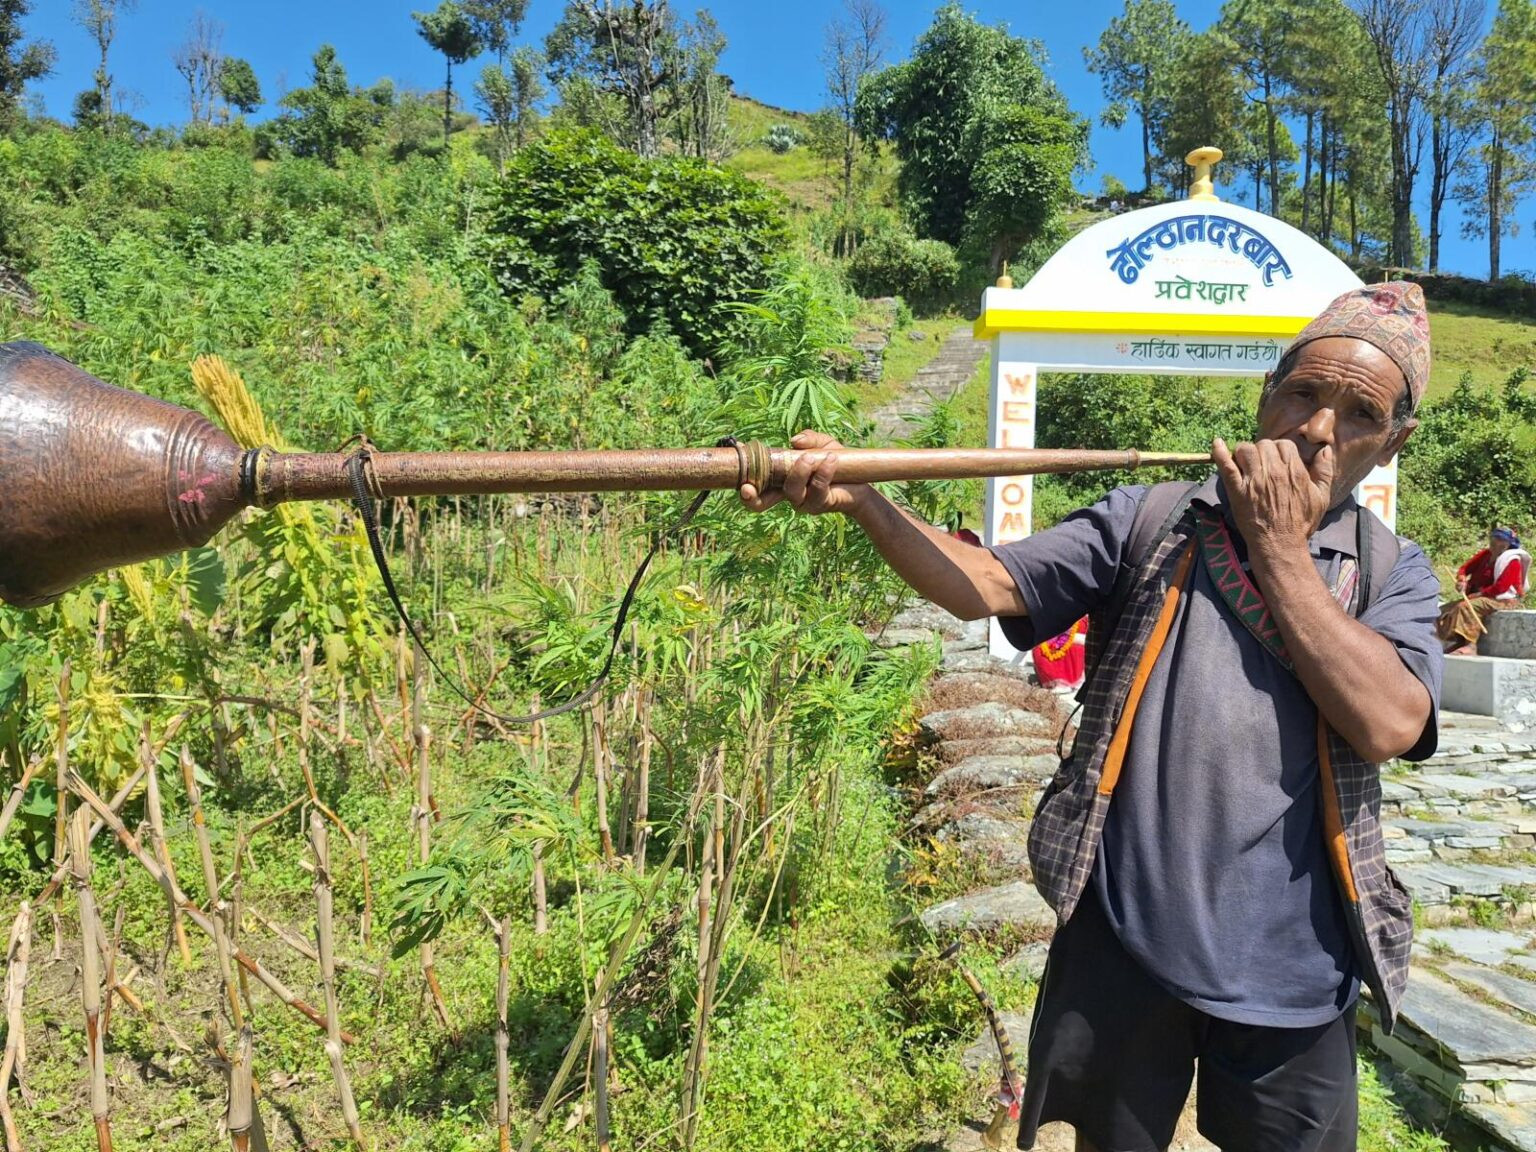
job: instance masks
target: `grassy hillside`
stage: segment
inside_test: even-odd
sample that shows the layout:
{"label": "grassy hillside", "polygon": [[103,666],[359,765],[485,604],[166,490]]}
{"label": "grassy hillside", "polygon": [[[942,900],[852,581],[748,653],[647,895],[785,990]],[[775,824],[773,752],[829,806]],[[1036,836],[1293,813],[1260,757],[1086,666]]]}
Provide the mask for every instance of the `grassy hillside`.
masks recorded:
{"label": "grassy hillside", "polygon": [[[803,216],[828,208],[835,198],[840,180],[839,162],[816,157],[809,146],[812,117],[806,113],[790,111],[738,96],[731,99],[730,121],[732,134],[740,148],[726,161],[726,165],[783,193],[797,216]],[[875,162],[866,194],[870,203],[893,204],[897,161],[888,149],[882,149]],[[788,124],[800,134],[803,143],[782,154],[773,152],[765,143],[768,132],[777,124]]]}

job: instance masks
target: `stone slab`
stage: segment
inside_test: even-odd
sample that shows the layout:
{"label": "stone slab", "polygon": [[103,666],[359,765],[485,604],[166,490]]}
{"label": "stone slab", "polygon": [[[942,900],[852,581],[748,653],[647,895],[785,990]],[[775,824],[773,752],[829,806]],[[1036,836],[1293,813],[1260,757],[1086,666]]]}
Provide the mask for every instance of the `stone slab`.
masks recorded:
{"label": "stone slab", "polygon": [[1415,968],[1410,977],[1400,1010],[1401,1020],[1432,1041],[1443,1054],[1456,1062],[1463,1069],[1473,1066],[1504,1065],[1511,1069],[1536,1067],[1536,1027],[1472,998],[1448,981],[1421,968]]}
{"label": "stone slab", "polygon": [[1494,797],[1509,797],[1517,794],[1517,788],[1490,777],[1448,773],[1427,773],[1403,782],[1423,795],[1434,796],[1438,795],[1454,797],[1460,799],[1478,799]]}
{"label": "stone slab", "polygon": [[938,834],[939,839],[947,841],[973,842],[990,840],[1023,843],[1027,835],[1029,824],[1023,820],[1010,820],[978,812],[969,812],[947,825]]}
{"label": "stone slab", "polygon": [[1479,964],[1497,966],[1506,962],[1511,955],[1525,952],[1528,937],[1520,934],[1480,928],[1453,928],[1424,929],[1416,933],[1416,943],[1427,949],[1436,946],[1446,949],[1458,956]]}
{"label": "stone slab", "polygon": [[[964,1051],[961,1058],[963,1066],[974,1075],[986,1071],[991,1075],[999,1074],[1000,1058],[996,1041],[990,1026],[984,1023],[979,1034]],[[1016,1059],[1021,1065],[1016,1069],[1021,1076],[1024,1072],[1022,1062],[1028,1050],[1028,1042],[1031,1019],[1029,1015],[1001,1010],[998,1015],[1011,1042]]]}
{"label": "stone slab", "polygon": [[1048,933],[1055,930],[1056,916],[1030,881],[1021,881],[981,890],[934,906],[924,911],[920,918],[925,927],[932,932],[973,930],[988,931],[1011,928]]}
{"label": "stone slab", "polygon": [[980,791],[1045,783],[1055,772],[1059,763],[1054,756],[1037,755],[1028,757],[1014,756],[973,756],[944,769],[931,780],[925,791],[929,797],[944,793]]}
{"label": "stone slab", "polygon": [[1451,964],[1444,968],[1445,974],[1458,983],[1468,984],[1490,995],[1504,1004],[1530,1016],[1536,1017],[1536,982],[1490,968],[1463,964]]}
{"label": "stone slab", "polygon": [[960,738],[997,737],[1011,735],[1044,735],[1051,730],[1051,721],[1043,715],[992,701],[961,708],[934,712],[919,718],[919,726],[934,741]]}
{"label": "stone slab", "polygon": [[1536,724],[1536,661],[1477,655],[1446,658],[1442,703],[1447,709],[1490,716],[1515,732],[1523,732]]}
{"label": "stone slab", "polygon": [[1453,894],[1488,897],[1501,895],[1504,887],[1511,883],[1510,876],[1505,870],[1493,866],[1435,862],[1427,864],[1408,865],[1399,871],[1399,876],[1412,892],[1416,884],[1435,884],[1449,888]]}
{"label": "stone slab", "polygon": [[925,629],[889,627],[873,638],[876,647],[886,649],[909,646],[929,645],[942,638],[936,633]]}
{"label": "stone slab", "polygon": [[1531,1152],[1536,1149],[1536,1108],[1529,1104],[1478,1104],[1465,1104],[1464,1113],[1508,1147],[1519,1152]]}
{"label": "stone slab", "polygon": [[1024,946],[1000,965],[1001,971],[1026,979],[1039,981],[1043,976],[1049,949],[1049,941],[1035,941]]}
{"label": "stone slab", "polygon": [[1536,660],[1536,610],[1507,609],[1493,613],[1485,622],[1486,632],[1478,641],[1478,654],[1482,656],[1511,659]]}

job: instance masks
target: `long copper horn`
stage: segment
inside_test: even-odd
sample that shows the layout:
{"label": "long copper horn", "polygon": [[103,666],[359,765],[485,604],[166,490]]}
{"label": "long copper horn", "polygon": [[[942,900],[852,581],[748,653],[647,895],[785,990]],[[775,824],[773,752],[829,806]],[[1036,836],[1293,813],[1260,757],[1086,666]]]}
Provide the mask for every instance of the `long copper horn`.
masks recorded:
{"label": "long copper horn", "polygon": [[[300,500],[345,499],[351,494],[344,453],[308,454],[243,449],[224,432],[196,412],[106,384],[35,343],[0,344],[0,599],[25,608],[48,603],[95,572],[203,545],[243,508]],[[801,452],[753,443],[727,448],[576,452],[465,452],[375,453],[370,464],[378,495],[411,496],[573,491],[721,489],[751,482],[763,490],[780,484]],[[1005,449],[845,449],[840,453],[838,476],[850,482],[993,477],[1209,462],[1209,455],[1120,451]]]}

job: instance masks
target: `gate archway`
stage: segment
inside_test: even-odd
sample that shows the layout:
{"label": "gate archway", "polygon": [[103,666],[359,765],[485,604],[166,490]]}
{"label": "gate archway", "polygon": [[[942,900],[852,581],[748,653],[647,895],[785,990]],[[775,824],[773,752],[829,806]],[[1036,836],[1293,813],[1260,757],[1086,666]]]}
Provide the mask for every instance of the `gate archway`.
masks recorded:
{"label": "gate archway", "polygon": [[[1219,199],[1213,192],[1209,169],[1222,153],[1207,147],[1186,158],[1198,170],[1189,198],[1115,215],[1076,234],[1021,288],[1004,281],[985,290],[974,335],[991,341],[989,444],[1006,447],[1035,447],[1038,375],[1053,372],[1261,377],[1275,367],[1298,332],[1337,296],[1363,284],[1328,248],[1279,219]],[[985,518],[987,544],[1020,540],[1032,532],[1033,478],[1013,477],[988,481]],[[1396,462],[1374,471],[1357,491],[1357,499],[1395,527]],[[993,654],[1005,659],[1021,658],[993,622],[990,643]]]}

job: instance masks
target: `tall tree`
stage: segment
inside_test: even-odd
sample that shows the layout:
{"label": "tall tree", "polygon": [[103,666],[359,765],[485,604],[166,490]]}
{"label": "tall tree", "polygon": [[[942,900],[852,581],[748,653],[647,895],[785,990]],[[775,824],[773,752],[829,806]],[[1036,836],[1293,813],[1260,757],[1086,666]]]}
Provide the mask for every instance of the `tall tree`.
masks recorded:
{"label": "tall tree", "polygon": [[452,126],[452,89],[454,64],[464,64],[483,50],[483,45],[476,27],[463,7],[454,0],[445,0],[431,13],[413,12],[412,17],[417,25],[419,35],[433,48],[444,56],[446,63],[443,118],[443,133],[444,147],[448,147]]}
{"label": "tall tree", "polygon": [[462,6],[484,48],[494,53],[499,63],[504,63],[525,17],[529,0],[461,0]]}
{"label": "tall tree", "polygon": [[1192,173],[1183,159],[1195,148],[1214,144],[1224,149],[1223,165],[1229,165],[1231,170],[1249,170],[1256,150],[1245,126],[1246,84],[1232,61],[1229,44],[1212,30],[1191,37],[1169,79],[1170,94],[1159,141],[1159,153],[1155,175],[1166,186],[1177,191],[1185,191]]}
{"label": "tall tree", "polygon": [[[982,25],[954,2],[938,9],[931,27],[919,37],[910,59],[871,76],[859,96],[859,128],[864,137],[892,140],[901,163],[898,186],[906,216],[919,235],[949,242],[979,244],[990,227],[1005,246],[991,248],[991,258],[1011,257],[1067,199],[1072,171],[1085,157],[1086,123],[1073,113],[1043,70],[1036,46],[1010,35],[1005,27]],[[1005,197],[1014,202],[1004,210]]]}
{"label": "tall tree", "polygon": [[191,20],[186,40],[173,51],[172,58],[176,69],[188,86],[189,118],[192,123],[207,122],[212,119],[218,76],[223,57],[221,48],[223,26],[198,9]]}
{"label": "tall tree", "polygon": [[39,39],[23,45],[21,23],[31,8],[30,0],[0,0],[0,130],[7,128],[14,116],[26,83],[50,75],[55,61],[55,50],[50,42]]}
{"label": "tall tree", "polygon": [[728,126],[729,100],[729,82],[717,69],[727,43],[714,18],[707,10],[700,10],[693,21],[682,26],[674,42],[675,61],[671,68],[670,120],[674,140],[682,154],[714,161],[723,160],[731,147]]}
{"label": "tall tree", "polygon": [[1286,105],[1291,116],[1302,118],[1300,229],[1323,237],[1327,234],[1321,222],[1329,172],[1329,143],[1338,126],[1336,111],[1343,87],[1356,82],[1359,33],[1357,20],[1341,0],[1286,0],[1287,50],[1281,62],[1288,94]]}
{"label": "tall tree", "polygon": [[615,7],[611,0],[568,0],[562,18],[545,41],[551,79],[564,88],[573,80],[621,101],[626,122],[619,126],[621,139],[640,156],[659,156],[662,124],[666,113],[667,96],[676,76],[678,30],[667,0],[632,0]]}
{"label": "tall tree", "polygon": [[510,63],[502,62],[487,65],[475,87],[478,105],[493,127],[495,135],[495,157],[499,174],[504,174],[506,161],[513,150],[524,145],[535,105],[546,95],[540,77],[546,62],[541,53],[527,45],[514,50]]}
{"label": "tall tree", "polygon": [[1392,226],[1389,260],[1399,267],[1414,267],[1416,263],[1414,242],[1413,193],[1422,158],[1425,130],[1425,100],[1430,64],[1428,41],[1428,10],[1436,0],[1355,0],[1355,8],[1371,47],[1372,60],[1386,97],[1390,145]]}
{"label": "tall tree", "polygon": [[218,89],[227,106],[233,108],[246,115],[252,114],[262,106],[263,99],[258,79],[250,63],[243,58],[230,58],[223,59],[218,74]]}
{"label": "tall tree", "polygon": [[1426,36],[1430,60],[1426,102],[1430,124],[1431,180],[1429,206],[1428,267],[1432,272],[1439,269],[1442,209],[1451,190],[1452,177],[1476,134],[1476,122],[1467,94],[1469,68],[1480,37],[1485,11],[1483,0],[1439,0],[1431,8]]}
{"label": "tall tree", "polygon": [[1133,107],[1141,122],[1144,186],[1149,191],[1153,182],[1153,163],[1156,146],[1174,94],[1171,79],[1190,45],[1192,35],[1187,24],[1179,18],[1172,0],[1126,0],[1123,14],[1112,19],[1095,46],[1082,49],[1088,70],[1101,76],[1104,94],[1109,101],[1100,118],[1107,126],[1120,128]]}
{"label": "tall tree", "polygon": [[1520,197],[1536,185],[1536,158],[1531,154],[1536,143],[1536,7],[1531,0],[1501,0],[1495,19],[1477,62],[1474,101],[1482,116],[1483,139],[1464,167],[1466,180],[1456,188],[1456,197],[1467,206],[1465,232],[1469,237],[1485,237],[1488,242],[1490,282],[1501,276],[1501,238],[1514,232],[1514,208]]}
{"label": "tall tree", "polygon": [[1218,30],[1231,46],[1232,57],[1248,86],[1248,98],[1259,110],[1263,154],[1269,186],[1269,215],[1280,216],[1283,189],[1280,176],[1282,153],[1282,118],[1288,92],[1286,63],[1289,50],[1290,14],[1284,0],[1227,0],[1217,25]]}
{"label": "tall tree", "polygon": [[[839,121],[842,200],[845,210],[852,203],[854,175],[859,145],[857,126],[858,97],[862,85],[881,66],[886,40],[886,13],[877,0],[845,0],[843,13],[827,25],[822,56],[831,111]],[[840,228],[835,247],[839,255],[845,255],[850,242],[845,228]]]}
{"label": "tall tree", "polygon": [[98,99],[97,107],[100,120],[105,126],[110,126],[112,115],[112,78],[108,65],[109,50],[116,34],[119,15],[132,12],[136,8],[137,0],[74,0],[73,17],[95,43],[99,53],[99,61],[94,77]]}

